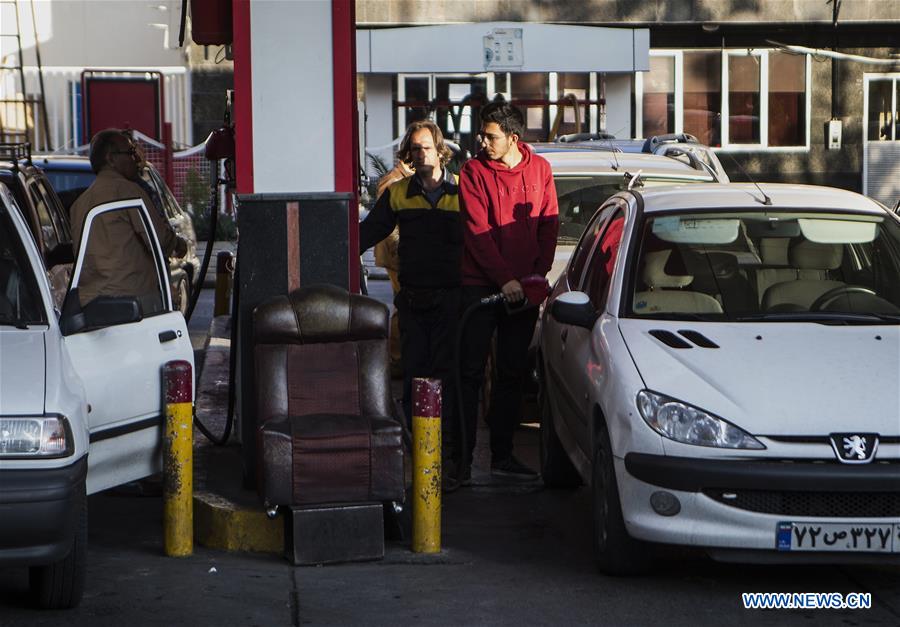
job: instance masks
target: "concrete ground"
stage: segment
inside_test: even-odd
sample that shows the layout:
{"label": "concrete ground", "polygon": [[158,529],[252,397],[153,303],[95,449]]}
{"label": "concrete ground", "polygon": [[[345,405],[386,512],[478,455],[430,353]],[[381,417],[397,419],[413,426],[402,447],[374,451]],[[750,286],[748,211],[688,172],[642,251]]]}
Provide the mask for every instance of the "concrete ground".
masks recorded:
{"label": "concrete ground", "polygon": [[[279,554],[217,551],[196,545],[192,557],[166,558],[162,548],[162,502],[158,496],[141,496],[125,491],[110,491],[90,497],[89,579],[81,607],[67,612],[41,612],[28,606],[26,569],[0,569],[0,627],[66,625],[81,627],[168,625],[250,626],[255,625],[554,625],[559,624],[663,626],[692,625],[900,625],[900,566],[808,567],[723,565],[686,551],[668,551],[649,577],[611,578],[596,573],[591,555],[590,496],[586,488],[562,491],[492,485],[486,472],[476,472],[476,485],[445,497],[443,505],[443,552],[429,558],[412,554],[407,542],[389,543],[383,561],[318,567],[292,567]],[[874,606],[868,610],[743,610],[739,593],[748,592],[871,592]],[[217,480],[235,484],[240,474],[237,448],[215,449],[206,470]],[[538,434],[534,428],[524,427],[516,434],[517,451],[526,462],[537,465]],[[484,455],[476,459],[476,470],[485,468]],[[384,281],[373,281],[376,290],[384,291]]]}

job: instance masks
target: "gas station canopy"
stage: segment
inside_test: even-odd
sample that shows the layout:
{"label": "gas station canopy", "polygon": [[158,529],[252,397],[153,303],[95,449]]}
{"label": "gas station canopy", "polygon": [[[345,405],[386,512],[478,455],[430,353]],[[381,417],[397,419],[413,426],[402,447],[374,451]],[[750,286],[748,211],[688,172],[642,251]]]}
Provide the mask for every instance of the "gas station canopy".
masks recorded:
{"label": "gas station canopy", "polygon": [[546,72],[550,71],[627,73],[649,70],[649,29],[591,27],[534,23],[486,22],[477,23],[378,29],[356,29],[357,69],[359,73],[473,73],[497,71],[516,72]]}

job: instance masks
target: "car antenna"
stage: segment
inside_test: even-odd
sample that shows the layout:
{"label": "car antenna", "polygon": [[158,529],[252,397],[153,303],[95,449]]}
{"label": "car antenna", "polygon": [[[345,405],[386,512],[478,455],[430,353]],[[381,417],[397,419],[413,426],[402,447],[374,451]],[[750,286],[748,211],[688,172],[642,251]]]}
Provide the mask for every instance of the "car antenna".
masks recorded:
{"label": "car antenna", "polygon": [[753,183],[753,184],[761,194],[763,199],[760,203],[766,206],[771,206],[772,204],[771,198],[767,195],[755,180],[741,165],[731,154],[726,152],[728,156],[732,161],[741,171],[748,180]]}
{"label": "car antenna", "polygon": [[613,170],[618,171],[620,166],[616,154],[617,150],[613,143],[611,137],[606,137],[606,140],[608,143],[612,152],[614,161]]}

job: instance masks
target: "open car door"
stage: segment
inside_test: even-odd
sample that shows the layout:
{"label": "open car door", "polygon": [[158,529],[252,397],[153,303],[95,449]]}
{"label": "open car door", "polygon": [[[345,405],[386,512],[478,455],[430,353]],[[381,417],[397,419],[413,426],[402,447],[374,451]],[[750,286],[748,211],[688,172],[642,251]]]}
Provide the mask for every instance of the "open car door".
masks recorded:
{"label": "open car door", "polygon": [[[63,310],[61,325],[74,368],[84,383],[89,407],[90,446],[87,490],[89,494],[161,471],[162,428],[165,412],[162,383],[162,367],[171,360],[185,360],[193,364],[193,352],[184,318],[180,312],[173,310],[167,272],[167,263],[146,208],[140,199],[104,203],[95,207],[86,216],[80,249],[77,254],[71,285]],[[133,245],[147,247],[153,258],[155,285],[153,292],[112,297],[100,296],[81,306],[78,287],[82,280],[87,254],[98,250],[108,226],[115,220],[127,220],[140,232]]]}

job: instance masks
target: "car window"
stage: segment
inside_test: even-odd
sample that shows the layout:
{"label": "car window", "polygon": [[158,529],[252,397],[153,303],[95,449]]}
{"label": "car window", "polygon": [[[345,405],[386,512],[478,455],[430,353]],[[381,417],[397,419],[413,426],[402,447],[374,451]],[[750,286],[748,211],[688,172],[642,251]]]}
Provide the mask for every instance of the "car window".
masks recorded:
{"label": "car window", "polygon": [[622,175],[617,174],[614,178],[610,176],[602,177],[558,177],[554,179],[557,190],[560,224],[559,228],[558,243],[563,244],[571,244],[578,240],[591,218],[599,207],[611,196],[624,188]]}
{"label": "car window", "polygon": [[66,210],[65,210],[56,194],[50,189],[46,182],[38,178],[34,183],[42,196],[48,209],[55,228],[57,232],[59,241],[63,243],[71,243],[71,237]]}
{"label": "car window", "polygon": [[583,270],[587,259],[596,242],[603,227],[611,214],[615,209],[615,204],[610,206],[596,213],[583,234],[575,250],[572,255],[569,268],[567,274],[569,285],[574,287],[579,285]]}
{"label": "car window", "polygon": [[62,170],[45,168],[45,174],[53,187],[58,193],[66,191],[75,190],[83,191],[91,185],[97,176],[90,170]]}
{"label": "car window", "polygon": [[172,213],[173,217],[179,217],[183,213],[178,203],[167,184],[164,182],[159,173],[154,171],[153,176],[157,180],[157,184],[163,191],[163,195]]}
{"label": "car window", "polygon": [[600,311],[605,307],[609,283],[609,279],[612,274],[619,251],[624,231],[625,217],[623,210],[618,209],[608,223],[591,257],[585,273],[582,289],[589,297],[596,310]]}
{"label": "car window", "polygon": [[148,167],[144,169],[141,175],[143,179],[152,190],[150,194],[154,201],[159,203],[166,216],[170,220],[179,216],[180,210],[177,205],[168,188],[154,169]]}
{"label": "car window", "polygon": [[0,325],[19,323],[41,323],[46,322],[44,309],[41,304],[37,282],[18,234],[8,213],[0,207]]}
{"label": "car window", "polygon": [[76,199],[92,184],[97,176],[90,170],[78,171],[71,171],[52,169],[45,169],[44,171],[46,176],[61,202],[67,212]]}
{"label": "car window", "polygon": [[[589,175],[554,175],[554,181],[557,191],[560,224],[557,243],[562,245],[575,243],[584,231],[586,226],[597,209],[608,199],[617,192],[626,190],[632,177],[622,172]],[[663,185],[684,184],[710,182],[711,178],[705,173],[693,171],[689,177],[674,177],[651,172],[641,172],[640,183],[643,187],[653,187]],[[689,156],[682,157],[689,162]]]}
{"label": "car window", "polygon": [[55,225],[52,219],[50,210],[44,197],[40,192],[36,185],[32,183],[28,187],[28,193],[36,211],[41,233],[41,245],[45,251],[53,250],[59,243],[59,237],[57,233]]}
{"label": "car window", "polygon": [[900,316],[900,225],[884,216],[806,210],[778,211],[769,210],[693,213],[689,211],[646,217],[636,264],[636,284],[630,313],[643,317],[704,317],[727,320],[802,320],[816,317],[856,315],[855,320],[881,316],[891,320]]}

